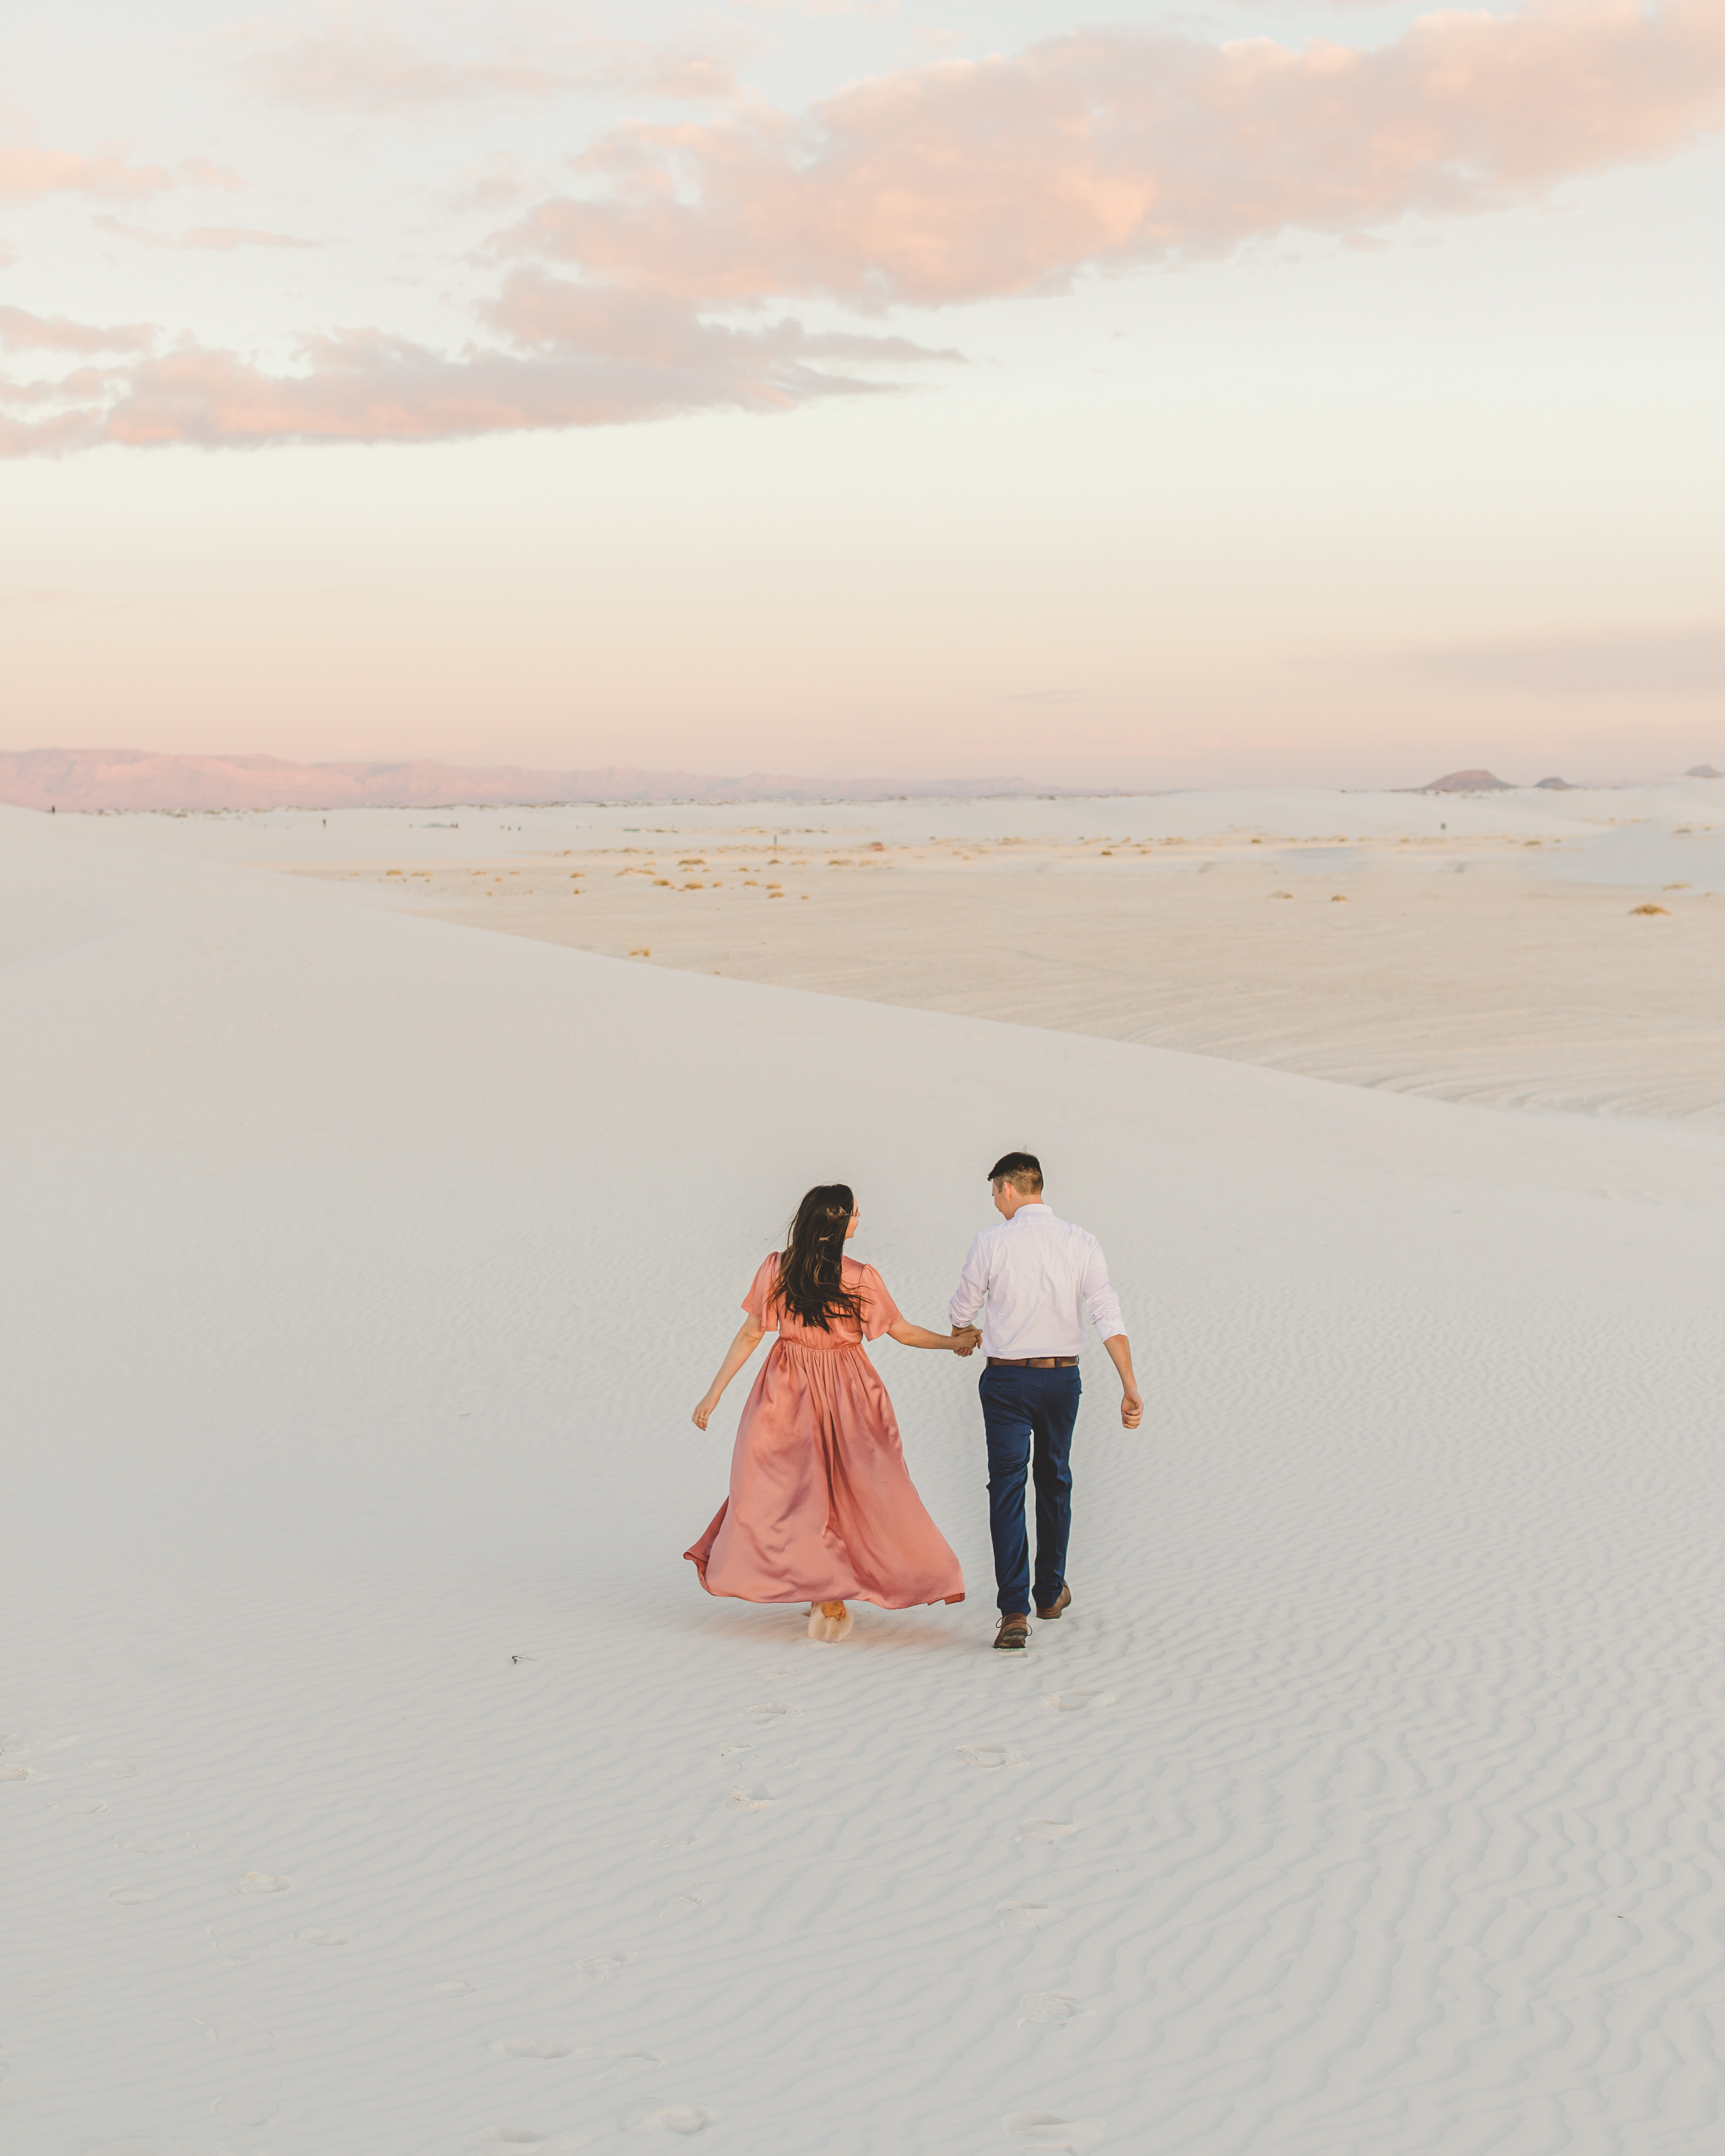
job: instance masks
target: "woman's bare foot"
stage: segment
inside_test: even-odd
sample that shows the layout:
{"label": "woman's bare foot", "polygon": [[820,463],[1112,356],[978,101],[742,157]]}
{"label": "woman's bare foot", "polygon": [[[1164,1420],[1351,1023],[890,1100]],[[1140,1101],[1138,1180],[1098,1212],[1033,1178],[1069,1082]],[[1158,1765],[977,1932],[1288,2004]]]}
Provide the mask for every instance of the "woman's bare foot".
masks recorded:
{"label": "woman's bare foot", "polygon": [[853,1627],[853,1620],[843,1600],[829,1600],[811,1606],[808,1634],[811,1640],[826,1642],[836,1641],[848,1636]]}

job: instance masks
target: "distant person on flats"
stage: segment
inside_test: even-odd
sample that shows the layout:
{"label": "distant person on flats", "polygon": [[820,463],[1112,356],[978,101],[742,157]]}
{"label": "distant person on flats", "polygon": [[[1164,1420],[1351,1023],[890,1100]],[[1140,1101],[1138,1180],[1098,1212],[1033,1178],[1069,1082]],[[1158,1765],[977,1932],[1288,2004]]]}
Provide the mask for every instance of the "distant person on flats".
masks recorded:
{"label": "distant person on flats", "polygon": [[1093,1235],[1057,1217],[1044,1201],[1040,1163],[1027,1152],[1004,1155],[989,1172],[993,1204],[1003,1221],[976,1236],[949,1308],[955,1341],[970,1337],[978,1315],[986,1312],[982,1339],[987,1363],[978,1383],[987,1440],[991,1531],[1001,1620],[993,1646],[1022,1651],[1029,1645],[1032,1585],[1025,1511],[1027,1470],[1034,1483],[1037,1530],[1033,1600],[1039,1620],[1058,1620],[1073,1599],[1065,1576],[1071,1511],[1070,1444],[1081,1391],[1078,1365],[1088,1315],[1117,1369],[1123,1388],[1120,1419],[1126,1430],[1138,1429],[1143,1411],[1121,1313],[1101,1247]]}
{"label": "distant person on flats", "polygon": [[743,1304],[747,1316],[692,1419],[704,1431],[726,1388],[769,1331],[778,1334],[744,1407],[735,1442],[728,1499],[698,1543],[685,1553],[709,1594],[765,1604],[810,1603],[809,1635],[817,1640],[840,1640],[852,1630],[851,1599],[891,1609],[964,1600],[960,1563],[918,1498],[905,1464],[898,1426],[887,1392],[863,1344],[885,1333],[904,1346],[970,1355],[979,1342],[974,1328],[940,1335],[903,1318],[875,1269],[843,1255],[860,1218],[850,1188],[838,1183],[811,1188],[798,1206],[783,1249],[762,1262]]}

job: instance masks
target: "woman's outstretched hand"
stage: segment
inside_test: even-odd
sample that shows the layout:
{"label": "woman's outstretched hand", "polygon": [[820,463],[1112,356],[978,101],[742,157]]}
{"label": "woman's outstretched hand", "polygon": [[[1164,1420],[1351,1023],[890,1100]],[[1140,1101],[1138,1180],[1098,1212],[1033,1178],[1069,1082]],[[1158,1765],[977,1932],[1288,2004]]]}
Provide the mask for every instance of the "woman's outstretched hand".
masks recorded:
{"label": "woman's outstretched hand", "polygon": [[888,1328],[888,1337],[904,1346],[932,1351],[951,1351],[963,1357],[973,1352],[982,1336],[974,1327],[955,1328],[948,1334],[942,1334],[916,1325],[901,1317]]}
{"label": "woman's outstretched hand", "polygon": [[764,1335],[752,1317],[746,1317],[730,1345],[724,1361],[703,1399],[693,1412],[692,1420],[703,1432],[707,1429],[709,1419],[731,1380],[747,1362]]}

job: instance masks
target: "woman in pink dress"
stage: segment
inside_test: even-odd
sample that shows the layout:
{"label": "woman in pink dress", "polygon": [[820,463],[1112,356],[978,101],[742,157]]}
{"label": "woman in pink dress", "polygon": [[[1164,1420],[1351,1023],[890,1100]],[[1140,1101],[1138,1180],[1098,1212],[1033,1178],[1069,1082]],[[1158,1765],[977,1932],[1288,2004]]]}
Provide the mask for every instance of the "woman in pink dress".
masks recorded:
{"label": "woman in pink dress", "polygon": [[852,1629],[849,1598],[895,1609],[965,1599],[960,1564],[920,1501],[908,1475],[891,1401],[862,1343],[886,1333],[905,1346],[969,1355],[980,1336],[933,1332],[905,1321],[875,1269],[843,1255],[860,1218],[850,1187],[834,1183],[810,1189],[798,1209],[783,1250],[762,1263],[742,1306],[747,1315],[692,1419],[704,1430],[725,1389],[768,1331],[779,1333],[742,1411],[732,1459],[728,1499],[699,1542],[686,1552],[708,1593],[765,1604],[810,1602],[809,1637],[842,1640]]}

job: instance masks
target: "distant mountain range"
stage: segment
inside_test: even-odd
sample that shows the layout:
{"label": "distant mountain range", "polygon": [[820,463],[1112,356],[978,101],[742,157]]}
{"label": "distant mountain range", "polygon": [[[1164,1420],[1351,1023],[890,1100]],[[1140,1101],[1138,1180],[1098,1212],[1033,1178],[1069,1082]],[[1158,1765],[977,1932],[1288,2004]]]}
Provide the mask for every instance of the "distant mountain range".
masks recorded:
{"label": "distant mountain range", "polygon": [[870,800],[905,798],[985,798],[1072,792],[1037,785],[1016,777],[908,781],[890,778],[834,780],[756,773],[732,777],[621,767],[557,772],[515,767],[469,768],[429,761],[295,762],[264,755],[180,756],[131,750],[40,749],[0,753],[0,803],[44,810],[206,811],[282,808],[432,807],[625,803]]}

